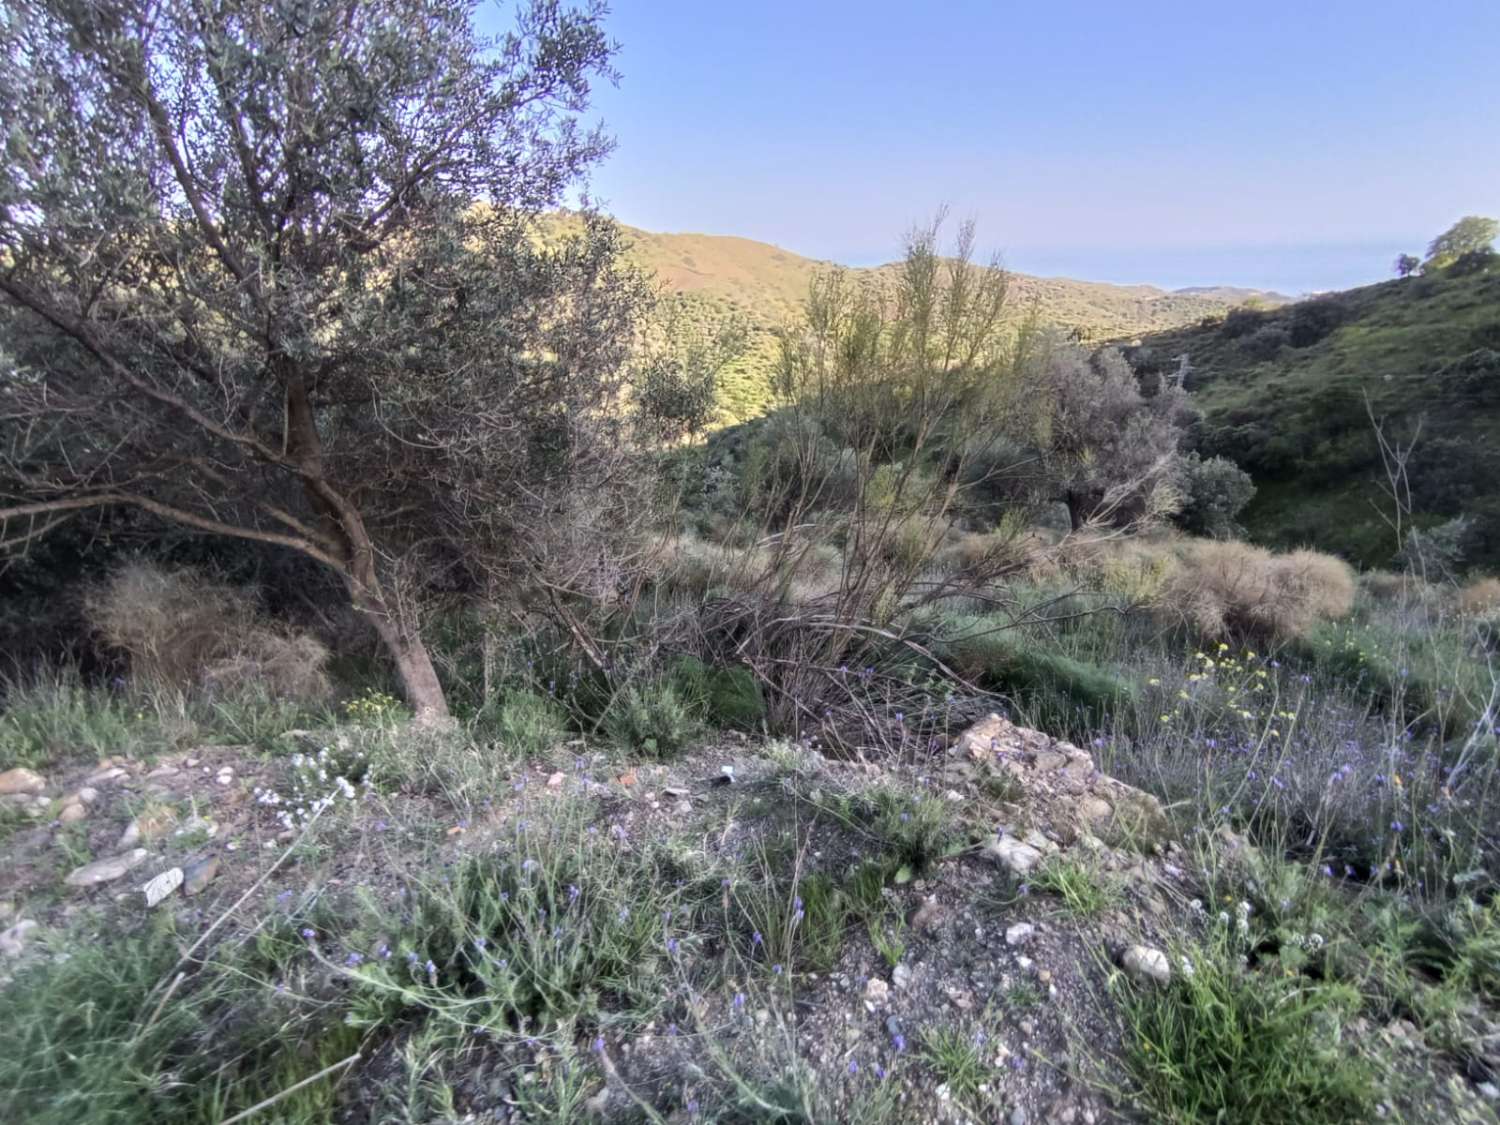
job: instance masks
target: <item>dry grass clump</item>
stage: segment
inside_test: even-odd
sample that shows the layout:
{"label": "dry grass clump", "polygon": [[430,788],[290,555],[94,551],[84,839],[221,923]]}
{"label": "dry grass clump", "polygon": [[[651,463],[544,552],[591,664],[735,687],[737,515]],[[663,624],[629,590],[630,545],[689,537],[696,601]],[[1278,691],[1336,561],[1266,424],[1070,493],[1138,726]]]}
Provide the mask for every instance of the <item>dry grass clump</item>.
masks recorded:
{"label": "dry grass clump", "polygon": [[1481,617],[1500,611],[1500,578],[1492,577],[1482,577],[1472,581],[1459,592],[1458,605],[1460,612],[1468,616]]}
{"label": "dry grass clump", "polygon": [[88,592],[84,605],[91,625],[107,645],[128,654],[133,677],[155,686],[182,689],[197,687],[229,692],[251,683],[274,696],[309,701],[326,698],[332,691],[325,669],[330,652],[314,637],[265,622],[251,593],[189,570],[164,568],[141,560],[126,565]]}
{"label": "dry grass clump", "polygon": [[1208,636],[1256,637],[1279,640],[1299,636],[1315,623],[1346,616],[1353,607],[1356,586],[1353,570],[1339,559],[1313,551],[1301,550],[1280,556],[1260,547],[1233,541],[1199,541],[1185,547],[1178,566],[1165,584],[1163,603]]}

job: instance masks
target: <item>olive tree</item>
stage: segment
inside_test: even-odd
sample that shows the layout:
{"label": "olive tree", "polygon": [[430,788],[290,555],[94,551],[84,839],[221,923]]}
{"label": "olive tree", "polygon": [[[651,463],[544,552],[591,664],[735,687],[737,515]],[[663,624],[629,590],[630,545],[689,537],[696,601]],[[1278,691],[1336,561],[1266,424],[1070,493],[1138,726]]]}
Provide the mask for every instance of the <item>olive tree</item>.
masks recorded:
{"label": "olive tree", "polygon": [[[567,552],[637,507],[610,501],[629,481],[623,378],[641,287],[620,265],[614,227],[590,215],[560,238],[541,221],[609,150],[608,139],[583,123],[592,81],[612,75],[601,9],[533,0],[498,38],[479,34],[467,0],[13,0],[0,20],[0,119],[6,123],[6,163],[0,174],[0,544],[17,550],[71,518],[125,506],[203,533],[275,544],[326,565],[379,634],[418,716],[443,717],[447,704],[420,631],[422,597],[435,589],[476,590]],[[549,575],[563,589],[593,563],[568,556],[575,573]]]}
{"label": "olive tree", "polygon": [[1040,361],[1036,383],[1037,397],[1047,404],[1037,436],[1041,452],[1043,485],[1050,495],[1066,504],[1072,529],[1078,530],[1087,523],[1120,524],[1149,515],[1165,514],[1175,503],[1173,483],[1183,429],[1194,416],[1180,377],[1164,376],[1153,394],[1147,397],[1128,363],[1115,348],[1091,352],[1073,343],[1058,343]]}

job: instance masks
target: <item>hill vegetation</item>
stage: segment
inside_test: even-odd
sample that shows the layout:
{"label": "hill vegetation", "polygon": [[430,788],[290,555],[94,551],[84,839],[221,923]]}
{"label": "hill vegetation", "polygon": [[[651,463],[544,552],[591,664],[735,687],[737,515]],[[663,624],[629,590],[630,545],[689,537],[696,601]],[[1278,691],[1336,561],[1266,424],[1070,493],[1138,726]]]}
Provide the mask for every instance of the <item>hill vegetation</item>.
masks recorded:
{"label": "hill vegetation", "polygon": [[[1481,257],[1470,270],[1456,266],[1308,300],[1278,309],[1237,309],[1222,317],[1148,336],[1127,352],[1139,374],[1177,369],[1184,354],[1191,369],[1185,382],[1204,417],[1198,443],[1203,452],[1229,457],[1251,473],[1258,490],[1242,519],[1259,541],[1286,547],[1310,543],[1370,567],[1397,563],[1411,525],[1441,537],[1450,562],[1492,568],[1500,561],[1500,446],[1500,270]],[[1391,526],[1399,513],[1371,416],[1391,443],[1403,446],[1404,480],[1397,489],[1404,528]]]}
{"label": "hill vegetation", "polygon": [[[686,318],[705,324],[736,318],[750,330],[746,354],[725,370],[720,379],[720,423],[742,421],[760,414],[771,400],[768,377],[776,362],[773,332],[798,320],[814,277],[835,267],[833,263],[810,259],[772,245],[732,236],[651,232],[625,226],[628,260],[652,273]],[[1008,273],[1010,293],[1006,311],[1012,326],[1028,319],[1057,327],[1086,341],[1114,340],[1184,326],[1242,305],[1276,306],[1288,300],[1279,294],[1226,287],[1167,290],[1147,285],[1120,285]],[[850,270],[851,275],[890,280],[894,265]]]}
{"label": "hill vegetation", "polygon": [[[1473,474],[1444,477],[1465,519],[1417,509],[1432,484],[1394,414],[1382,424],[1406,564],[1395,574],[1234,538],[1255,483],[1232,462],[1186,445],[1245,433],[1254,457],[1285,438],[1287,466],[1345,474],[1354,431],[1323,434],[1322,382],[1301,371],[1287,418],[1252,416],[1238,349],[1323,358],[1326,383],[1389,352],[1440,365],[1376,405],[1444,402],[1441,437],[1469,457],[1493,394],[1493,275],[1461,238],[1411,282],[1265,312],[1189,296],[1010,277],[974,261],[974,226],[914,230],[898,264],[832,271],[748,242],[675,244],[656,265],[681,291],[660,302],[607,216],[556,217],[609,142],[582,127],[591,83],[614,74],[603,8],[533,0],[498,42],[480,34],[462,0],[306,0],[132,5],[37,2],[0,24],[0,400],[0,1094],[8,1119],[50,1125],[431,1122],[784,1125],[1004,1122],[1337,1125],[1378,1120],[1496,1125],[1500,1083],[1500,579],[1454,574],[1488,491]],[[718,389],[775,341],[776,409],[725,426]],[[1124,352],[1083,338],[1205,313],[1215,320]],[[1224,355],[1201,376],[1176,348]],[[740,378],[744,410],[760,412],[765,388]],[[1204,427],[1194,393],[1219,402]]]}

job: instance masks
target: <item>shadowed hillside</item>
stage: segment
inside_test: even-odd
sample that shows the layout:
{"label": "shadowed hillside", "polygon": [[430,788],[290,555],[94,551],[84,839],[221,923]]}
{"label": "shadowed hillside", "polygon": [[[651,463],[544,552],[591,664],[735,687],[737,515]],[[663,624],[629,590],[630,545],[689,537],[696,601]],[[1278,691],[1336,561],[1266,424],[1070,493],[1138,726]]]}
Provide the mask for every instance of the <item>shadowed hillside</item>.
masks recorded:
{"label": "shadowed hillside", "polygon": [[1254,537],[1278,545],[1310,543],[1368,565],[1390,563],[1399,543],[1380,513],[1393,507],[1383,496],[1381,460],[1364,398],[1383,421],[1388,438],[1417,444],[1408,464],[1412,505],[1419,525],[1457,535],[1468,565],[1493,565],[1500,556],[1500,498],[1494,493],[1500,462],[1494,439],[1500,432],[1500,272],[1463,275],[1448,271],[1331,294],[1274,310],[1236,309],[1223,318],[1149,336],[1130,355],[1138,372],[1174,368],[1185,352],[1192,368],[1187,384],[1204,413],[1203,450],[1231,457],[1252,473],[1260,490],[1244,517]]}

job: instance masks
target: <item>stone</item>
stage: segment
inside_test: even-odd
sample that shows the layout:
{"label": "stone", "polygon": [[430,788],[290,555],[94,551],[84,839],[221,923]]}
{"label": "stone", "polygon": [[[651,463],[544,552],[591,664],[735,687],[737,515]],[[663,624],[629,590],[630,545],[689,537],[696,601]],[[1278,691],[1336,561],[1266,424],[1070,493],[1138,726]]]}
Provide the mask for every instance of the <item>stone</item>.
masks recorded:
{"label": "stone", "polygon": [[556,789],[561,787],[565,780],[565,774],[561,771],[556,771],[549,776],[546,783],[548,788]]}
{"label": "stone", "polygon": [[1021,922],[1008,927],[1005,934],[1006,943],[1013,947],[1020,946],[1027,943],[1035,937],[1035,927],[1032,923]]}
{"label": "stone", "polygon": [[67,824],[83,820],[87,817],[88,813],[87,807],[82,802],[72,802],[64,806],[59,813],[57,818],[60,823]]}
{"label": "stone", "polygon": [[89,786],[94,786],[116,782],[128,776],[128,771],[118,766],[111,766],[98,771],[87,778],[85,784]]}
{"label": "stone", "polygon": [[95,861],[78,868],[69,874],[64,881],[69,887],[87,888],[118,879],[147,858],[147,850],[143,848],[137,848],[122,854]]}
{"label": "stone", "polygon": [[21,955],[28,937],[39,928],[39,923],[32,919],[22,919],[0,933],[0,956],[17,957]]}
{"label": "stone", "polygon": [[184,878],[183,868],[173,867],[154,877],[142,886],[141,890],[145,898],[145,905],[149,909],[154,907],[164,900],[183,884]]}
{"label": "stone", "polygon": [[896,988],[903,991],[909,988],[913,979],[912,969],[903,961],[894,966],[892,970],[892,982]]}
{"label": "stone", "polygon": [[148,780],[157,780],[175,776],[180,772],[177,767],[170,765],[163,765],[149,771],[146,776]]}
{"label": "stone", "polygon": [[1165,953],[1157,949],[1141,945],[1133,945],[1126,950],[1121,959],[1122,966],[1131,977],[1139,983],[1169,984],[1172,976],[1170,963]]}
{"label": "stone", "polygon": [[183,893],[190,897],[201,893],[216,876],[219,862],[217,857],[210,856],[187,865],[184,872]]}
{"label": "stone", "polygon": [[41,794],[46,788],[46,779],[36,772],[26,768],[18,767],[0,773],[0,795],[25,794]]}
{"label": "stone", "polygon": [[637,773],[634,769],[630,769],[619,775],[617,779],[620,785],[628,788],[636,785],[638,781]]}
{"label": "stone", "polygon": [[1037,849],[1011,836],[1003,836],[986,847],[985,854],[1016,875],[1024,875],[1031,871],[1042,858],[1042,853]]}
{"label": "stone", "polygon": [[96,788],[86,786],[79,789],[73,794],[66,799],[69,803],[78,802],[88,805],[95,803],[98,799],[100,795]]}
{"label": "stone", "polygon": [[1020,1107],[1015,1107],[1011,1111],[1007,1119],[1007,1125],[1028,1125],[1029,1118],[1025,1110]]}
{"label": "stone", "polygon": [[889,1001],[890,985],[880,977],[872,977],[867,981],[864,993],[864,1000],[866,1009],[872,1012],[884,1007]]}
{"label": "stone", "polygon": [[910,920],[910,924],[913,929],[922,932],[934,932],[941,923],[943,911],[936,896],[928,896],[913,914]]}
{"label": "stone", "polygon": [[1476,1087],[1479,1094],[1488,1100],[1493,1101],[1500,1100],[1500,1088],[1493,1083],[1487,1081],[1479,1083]]}
{"label": "stone", "polygon": [[117,848],[122,850],[134,847],[140,841],[141,833],[139,819],[137,818],[131,821],[123,831],[117,843]]}
{"label": "stone", "polygon": [[1103,820],[1112,816],[1114,811],[1113,806],[1105,799],[1095,796],[1085,796],[1079,800],[1076,807],[1080,817],[1087,821]]}

